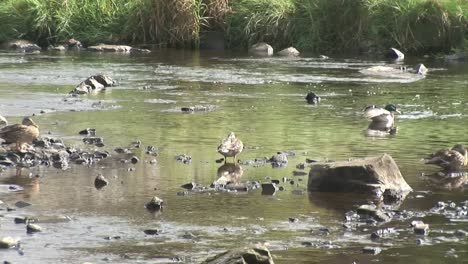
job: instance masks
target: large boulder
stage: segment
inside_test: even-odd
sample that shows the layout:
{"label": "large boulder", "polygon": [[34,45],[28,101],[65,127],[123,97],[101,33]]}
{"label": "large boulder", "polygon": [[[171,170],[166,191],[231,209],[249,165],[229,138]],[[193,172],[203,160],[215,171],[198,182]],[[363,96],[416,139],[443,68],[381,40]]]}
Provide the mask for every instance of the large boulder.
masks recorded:
{"label": "large boulder", "polygon": [[291,57],[295,57],[299,56],[300,52],[296,49],[293,47],[288,47],[278,52],[278,55],[282,56]]}
{"label": "large boulder", "polygon": [[254,246],[252,247],[245,247],[224,252],[217,255],[209,258],[201,264],[275,264],[269,251],[266,247],[262,246]]}
{"label": "large boulder", "polygon": [[267,43],[261,42],[251,46],[249,49],[249,53],[251,53],[255,55],[265,56],[269,56],[273,55],[273,47]]}
{"label": "large boulder", "polygon": [[348,161],[333,162],[321,164],[317,164],[311,167],[308,182],[308,190],[312,192],[316,191],[321,192],[356,192],[374,194],[381,196],[387,190],[391,190],[400,193],[408,193],[412,190],[403,177],[397,165],[391,156],[387,154],[383,155]]}

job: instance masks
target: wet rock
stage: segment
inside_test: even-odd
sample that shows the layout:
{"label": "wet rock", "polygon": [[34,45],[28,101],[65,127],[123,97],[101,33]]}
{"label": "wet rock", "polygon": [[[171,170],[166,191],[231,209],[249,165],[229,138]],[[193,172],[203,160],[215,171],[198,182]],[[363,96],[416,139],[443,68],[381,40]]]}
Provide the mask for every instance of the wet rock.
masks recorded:
{"label": "wet rock", "polygon": [[32,204],[27,202],[21,201],[19,201],[15,203],[15,206],[18,208],[23,208],[31,206]]}
{"label": "wet rock", "polygon": [[272,179],[271,182],[275,184],[280,184],[280,180],[274,179]]}
{"label": "wet rock", "polygon": [[102,44],[98,44],[100,45],[92,46],[88,46],[87,49],[88,51],[103,52],[117,52],[126,53],[131,51],[132,47],[124,45],[116,45]]}
{"label": "wet rock", "polygon": [[181,111],[184,112],[188,113],[201,112],[210,112],[215,110],[216,108],[216,106],[212,105],[197,105],[193,106],[181,107]]}
{"label": "wet rock", "polygon": [[263,56],[269,56],[273,55],[273,47],[267,43],[261,42],[251,46],[249,49],[249,53],[256,55]]}
{"label": "wet rock", "polygon": [[192,159],[192,157],[188,155],[184,154],[180,154],[182,155],[177,155],[175,158],[176,161],[181,162],[185,164],[191,163]]}
{"label": "wet rock", "polygon": [[94,184],[96,189],[100,189],[108,185],[109,183],[109,181],[101,174],[99,174],[95,179]]}
{"label": "wet rock", "polygon": [[387,222],[391,220],[391,216],[390,216],[384,211],[380,209],[378,209],[374,206],[370,205],[361,205],[356,211],[359,216],[366,218],[370,218],[379,222]]}
{"label": "wet rock", "polygon": [[0,239],[0,249],[6,249],[14,247],[18,245],[19,241],[19,239],[17,239],[10,237],[4,237]]}
{"label": "wet rock", "polygon": [[272,156],[269,160],[270,164],[271,162],[272,167],[283,167],[287,166],[288,162],[288,159],[286,154],[280,152],[275,155]]}
{"label": "wet rock", "polygon": [[79,132],[80,135],[82,135],[95,136],[96,134],[96,129],[94,128],[88,128],[84,129],[80,131]]}
{"label": "wet rock", "polygon": [[157,153],[157,150],[155,146],[148,146],[145,148],[146,154],[155,156],[159,155]]}
{"label": "wet rock", "polygon": [[185,184],[184,183],[181,187],[188,190],[193,190],[199,185],[193,182],[190,183]]}
{"label": "wet rock", "polygon": [[262,190],[262,195],[273,195],[279,190],[275,183],[263,183],[261,184]]}
{"label": "wet rock", "polygon": [[392,189],[386,189],[383,194],[383,202],[388,205],[395,204],[400,202],[403,201],[406,195],[403,193],[399,191]]}
{"label": "wet rock", "polygon": [[47,49],[50,51],[57,51],[61,52],[66,50],[66,47],[62,45],[52,46],[54,45],[49,45]]}
{"label": "wet rock", "polygon": [[29,224],[26,225],[26,231],[27,233],[31,233],[42,232],[42,228],[38,225],[29,223]]}
{"label": "wet rock", "polygon": [[315,93],[311,91],[309,92],[308,92],[305,98],[308,104],[316,104],[320,102],[321,98]]}
{"label": "wet rock", "polygon": [[412,221],[417,223],[414,223],[413,228],[414,233],[420,235],[427,235],[429,231],[429,225],[424,223],[421,221]]}
{"label": "wet rock", "polygon": [[289,220],[288,221],[291,223],[296,223],[300,221],[298,220],[300,219],[291,217],[287,219]]}
{"label": "wet rock", "polygon": [[154,196],[149,202],[145,204],[145,208],[151,211],[157,211],[162,209],[163,207],[163,200],[156,196]]}
{"label": "wet rock", "polygon": [[14,223],[17,224],[25,224],[37,222],[38,220],[37,218],[27,217],[15,217],[14,219]]}
{"label": "wet rock", "polygon": [[404,60],[405,56],[402,52],[395,48],[390,48],[390,52],[387,54],[387,58],[392,59],[399,61]]}
{"label": "wet rock", "polygon": [[308,184],[308,191],[315,191],[342,192],[363,192],[375,195],[382,194],[386,189],[393,190],[403,195],[413,190],[406,182],[392,157],[386,154],[380,156],[354,160],[350,161],[334,162],[313,165],[310,170]]}
{"label": "wet rock", "polygon": [[306,163],[310,163],[308,164],[318,162],[317,160],[306,158]]}
{"label": "wet rock", "polygon": [[296,165],[296,169],[303,170],[306,168],[306,164],[302,163]]}
{"label": "wet rock", "polygon": [[80,41],[73,38],[72,38],[68,40],[66,44],[67,44],[68,49],[75,50],[79,50],[83,48],[83,46],[81,42]]}
{"label": "wet rock", "polygon": [[147,229],[143,231],[146,235],[159,235],[160,231],[161,230],[155,229]]}
{"label": "wet rock", "polygon": [[38,45],[26,40],[15,40],[7,42],[5,46],[10,49],[11,49],[22,52],[30,53],[39,52],[41,51],[41,47],[38,46]]}
{"label": "wet rock", "polygon": [[468,232],[464,230],[460,229],[461,230],[457,230],[455,233],[456,236],[461,237],[466,237],[468,236]]}
{"label": "wet rock", "polygon": [[217,255],[209,258],[201,264],[238,264],[242,263],[249,264],[273,264],[274,262],[272,257],[269,251],[266,247],[262,246],[254,246],[250,247],[245,247],[224,252]]}
{"label": "wet rock", "polygon": [[131,48],[130,51],[132,53],[151,53],[151,50],[147,49],[137,48]]}
{"label": "wet rock", "polygon": [[381,248],[377,247],[364,247],[362,251],[363,253],[368,254],[377,255],[381,253]]}
{"label": "wet rock", "polygon": [[278,52],[278,55],[283,56],[291,57],[295,57],[299,56],[300,52],[295,48],[293,47],[289,47],[287,48],[282,50]]}
{"label": "wet rock", "polygon": [[72,94],[86,94],[103,90],[107,87],[114,86],[116,85],[116,81],[114,80],[110,77],[106,75],[102,74],[97,74],[99,75],[93,75],[89,77],[75,87],[76,88],[69,93]]}
{"label": "wet rock", "polygon": [[396,230],[393,228],[392,228],[388,227],[390,228],[385,228],[377,230],[370,235],[371,239],[379,239],[388,236],[392,234],[396,234]]}
{"label": "wet rock", "polygon": [[130,160],[132,164],[137,164],[139,162],[139,158],[135,156],[133,156],[133,158],[132,156]]}
{"label": "wet rock", "polygon": [[84,139],[83,137],[83,142],[86,144],[94,145],[99,146],[103,145],[103,138],[101,137],[85,137]]}

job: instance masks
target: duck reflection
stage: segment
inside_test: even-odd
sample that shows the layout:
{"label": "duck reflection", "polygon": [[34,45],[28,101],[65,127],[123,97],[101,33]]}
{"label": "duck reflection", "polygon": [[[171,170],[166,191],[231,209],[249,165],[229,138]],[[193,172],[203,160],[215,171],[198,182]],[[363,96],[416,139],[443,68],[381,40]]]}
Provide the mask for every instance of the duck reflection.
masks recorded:
{"label": "duck reflection", "polygon": [[226,163],[224,164],[218,168],[217,173],[218,179],[212,184],[217,185],[221,185],[225,186],[229,184],[239,184],[241,178],[243,174],[243,170],[239,163]]}

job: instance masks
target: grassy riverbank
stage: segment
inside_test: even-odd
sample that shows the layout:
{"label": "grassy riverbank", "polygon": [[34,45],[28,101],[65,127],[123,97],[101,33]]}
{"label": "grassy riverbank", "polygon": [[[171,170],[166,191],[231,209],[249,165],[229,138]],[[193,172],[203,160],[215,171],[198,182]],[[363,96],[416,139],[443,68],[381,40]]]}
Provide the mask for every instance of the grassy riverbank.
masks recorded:
{"label": "grassy riverbank", "polygon": [[302,50],[308,50],[316,52],[359,52],[393,46],[406,51],[419,52],[446,52],[452,49],[468,49],[468,2],[464,0],[235,0],[135,0],[131,1],[119,0],[5,0],[0,3],[0,41],[13,38],[24,38],[38,42],[43,45],[57,42],[73,37],[88,45],[100,42],[115,43],[149,43],[164,46],[197,46],[199,42],[200,32],[213,30],[225,32],[228,48],[243,48],[258,41],[270,42],[276,49],[292,45]]}

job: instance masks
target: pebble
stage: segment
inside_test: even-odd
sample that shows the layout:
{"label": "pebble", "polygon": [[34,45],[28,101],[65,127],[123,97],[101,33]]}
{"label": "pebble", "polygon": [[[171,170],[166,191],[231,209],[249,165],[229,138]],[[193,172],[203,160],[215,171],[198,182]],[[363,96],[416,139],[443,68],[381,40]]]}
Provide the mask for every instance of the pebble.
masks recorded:
{"label": "pebble", "polygon": [[139,162],[139,158],[135,156],[134,155],[131,159],[131,163],[134,164],[138,163]]}
{"label": "pebble", "polygon": [[108,185],[109,183],[109,181],[101,174],[99,174],[95,179],[94,184],[96,189],[100,189]]}

